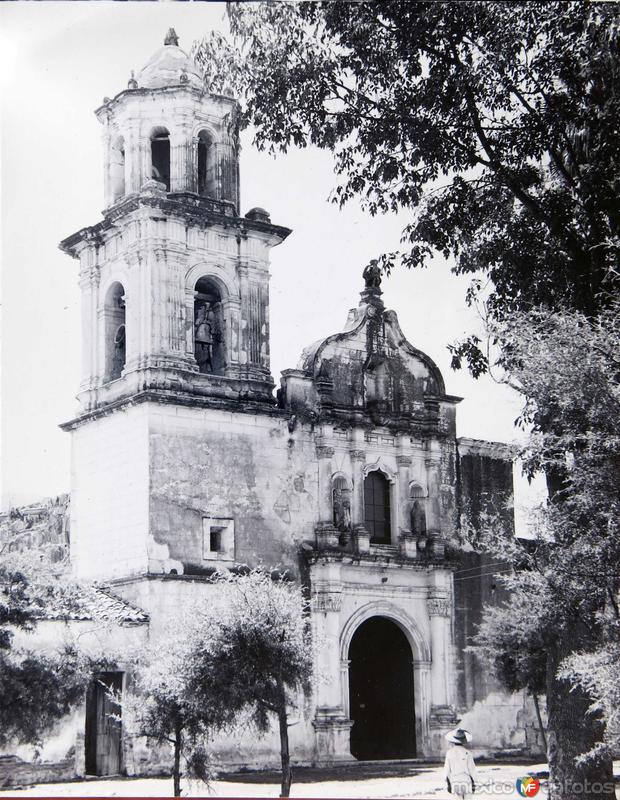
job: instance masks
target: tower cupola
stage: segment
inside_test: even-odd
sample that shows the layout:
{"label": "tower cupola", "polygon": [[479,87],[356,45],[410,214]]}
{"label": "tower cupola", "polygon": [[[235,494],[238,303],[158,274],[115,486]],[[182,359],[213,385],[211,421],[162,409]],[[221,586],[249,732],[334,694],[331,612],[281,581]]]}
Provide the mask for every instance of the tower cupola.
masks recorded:
{"label": "tower cupola", "polygon": [[127,88],[111,99],[107,97],[95,114],[103,126],[104,150],[104,198],[106,208],[115,205],[129,195],[139,192],[146,181],[155,180],[163,184],[166,192],[195,194],[231,204],[237,212],[239,208],[238,131],[238,105],[233,98],[212,94],[207,91],[201,69],[179,45],[175,30],[170,28],[163,44],[137,74],[132,73]]}

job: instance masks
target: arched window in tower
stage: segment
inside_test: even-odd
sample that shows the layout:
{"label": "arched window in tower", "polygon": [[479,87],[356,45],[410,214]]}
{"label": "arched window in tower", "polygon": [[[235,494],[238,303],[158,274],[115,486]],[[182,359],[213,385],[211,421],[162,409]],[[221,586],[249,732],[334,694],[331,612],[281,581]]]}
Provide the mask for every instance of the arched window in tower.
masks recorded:
{"label": "arched window in tower", "polygon": [[379,471],[371,471],[364,480],[364,498],[365,526],[370,535],[370,542],[374,544],[391,544],[391,522],[390,491],[389,480]]}
{"label": "arched window in tower", "polygon": [[216,192],[214,148],[212,138],[208,131],[203,130],[198,134],[197,151],[197,184],[198,194],[203,196],[216,197]]}
{"label": "arched window in tower", "polygon": [[410,513],[410,525],[412,533],[417,536],[422,536],[426,535],[426,495],[422,487],[417,484],[412,484],[410,491],[411,504]]}
{"label": "arched window in tower", "polygon": [[225,355],[225,327],[223,313],[222,297],[215,283],[209,277],[202,277],[197,282],[195,288],[194,311],[194,355],[201,373],[210,374],[223,374],[226,362]]}
{"label": "arched window in tower", "polygon": [[113,142],[110,151],[110,176],[112,201],[115,202],[125,195],[125,148],[123,136],[118,136]]}
{"label": "arched window in tower", "polygon": [[107,292],[104,308],[105,336],[105,381],[111,381],[120,377],[125,366],[126,358],[126,314],[124,289],[121,283],[115,282],[110,287]]}
{"label": "arched window in tower", "polygon": [[169,131],[163,127],[156,127],[151,134],[151,162],[152,166],[151,175],[153,179],[165,184],[166,190],[170,192],[170,140]]}
{"label": "arched window in tower", "polygon": [[335,528],[343,533],[349,532],[351,528],[351,491],[348,482],[344,476],[338,476],[333,479],[332,490],[333,516],[333,523]]}

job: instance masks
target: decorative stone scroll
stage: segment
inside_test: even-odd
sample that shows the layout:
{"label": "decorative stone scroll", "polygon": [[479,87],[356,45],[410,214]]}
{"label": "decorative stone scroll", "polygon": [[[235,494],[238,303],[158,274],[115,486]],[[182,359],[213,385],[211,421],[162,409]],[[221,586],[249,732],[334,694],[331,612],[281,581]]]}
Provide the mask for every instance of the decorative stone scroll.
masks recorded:
{"label": "decorative stone scroll", "polygon": [[365,462],[366,458],[366,453],[362,450],[352,450],[350,454],[352,461],[360,461]]}
{"label": "decorative stone scroll", "polygon": [[427,598],[427,608],[430,616],[440,616],[449,617],[451,613],[451,603],[446,596],[432,595]]}
{"label": "decorative stone scroll", "polygon": [[335,452],[334,448],[332,447],[321,445],[316,445],[316,454],[318,459],[325,458],[332,458]]}
{"label": "decorative stone scroll", "polygon": [[396,456],[396,461],[398,466],[406,467],[412,465],[412,458],[409,456],[401,454]]}
{"label": "decorative stone scroll", "polygon": [[458,718],[454,707],[450,705],[432,705],[429,717],[430,725],[432,727],[442,728],[455,726]]}

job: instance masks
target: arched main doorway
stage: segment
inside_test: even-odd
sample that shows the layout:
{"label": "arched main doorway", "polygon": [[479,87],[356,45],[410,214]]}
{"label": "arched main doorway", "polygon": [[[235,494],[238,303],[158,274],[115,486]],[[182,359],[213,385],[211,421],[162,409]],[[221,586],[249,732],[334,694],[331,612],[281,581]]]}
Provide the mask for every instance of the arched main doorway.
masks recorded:
{"label": "arched main doorway", "polygon": [[349,673],[350,717],[354,724],[351,730],[351,754],[361,760],[411,758],[416,756],[415,729],[415,714],[412,651],[406,636],[397,624],[384,617],[376,616],[364,621],[354,633],[349,649]]}

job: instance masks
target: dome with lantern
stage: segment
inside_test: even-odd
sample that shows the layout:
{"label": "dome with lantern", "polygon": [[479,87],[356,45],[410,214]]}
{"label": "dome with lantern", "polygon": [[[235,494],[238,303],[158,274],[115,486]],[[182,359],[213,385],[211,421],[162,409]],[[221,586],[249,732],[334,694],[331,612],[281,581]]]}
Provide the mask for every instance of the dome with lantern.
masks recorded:
{"label": "dome with lantern", "polygon": [[198,88],[203,88],[203,74],[200,68],[196,63],[178,44],[179,40],[175,31],[172,27],[166,35],[163,46],[157,50],[148,62],[139,72],[136,77],[138,87],[154,89],[185,84]]}

